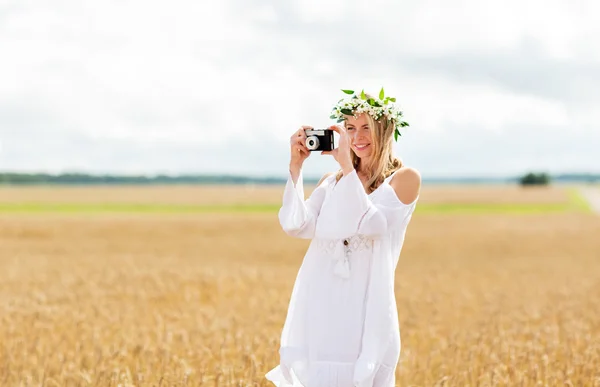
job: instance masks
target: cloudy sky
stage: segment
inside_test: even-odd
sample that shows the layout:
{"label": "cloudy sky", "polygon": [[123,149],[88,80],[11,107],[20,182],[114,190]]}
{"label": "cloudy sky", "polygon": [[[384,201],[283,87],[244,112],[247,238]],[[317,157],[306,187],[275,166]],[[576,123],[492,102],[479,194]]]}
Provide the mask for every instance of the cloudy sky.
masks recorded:
{"label": "cloudy sky", "polygon": [[[600,172],[600,20],[600,2],[593,0],[414,1],[294,0],[155,1],[143,0],[63,1],[0,0],[0,170],[21,171],[116,173],[222,173],[281,176],[288,172],[289,136],[301,125],[330,126],[329,111],[345,88],[377,93],[381,86],[400,103],[410,127],[394,148],[406,164],[419,169],[424,177],[463,176],[510,176],[531,170],[552,172]],[[317,176],[337,166],[331,157],[314,153],[305,163],[306,176]]]}

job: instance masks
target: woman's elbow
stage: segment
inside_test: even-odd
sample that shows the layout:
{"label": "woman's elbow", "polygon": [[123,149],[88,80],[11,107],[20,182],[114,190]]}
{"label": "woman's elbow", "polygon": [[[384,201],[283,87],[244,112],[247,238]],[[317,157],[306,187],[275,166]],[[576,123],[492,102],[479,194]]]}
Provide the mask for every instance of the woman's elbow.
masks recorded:
{"label": "woman's elbow", "polygon": [[282,229],[286,234],[290,236],[299,238],[308,239],[312,238],[314,234],[314,228],[310,219],[298,220],[300,219],[290,219],[289,217],[281,216],[279,218],[280,225]]}
{"label": "woman's elbow", "polygon": [[381,213],[376,213],[368,218],[362,220],[360,224],[358,229],[358,233],[374,239],[378,239],[382,237],[387,234],[389,228],[387,219]]}
{"label": "woman's elbow", "polygon": [[288,235],[292,237],[304,239],[312,239],[314,236],[314,230],[309,227],[302,227],[296,228],[284,227],[282,226],[283,231]]}

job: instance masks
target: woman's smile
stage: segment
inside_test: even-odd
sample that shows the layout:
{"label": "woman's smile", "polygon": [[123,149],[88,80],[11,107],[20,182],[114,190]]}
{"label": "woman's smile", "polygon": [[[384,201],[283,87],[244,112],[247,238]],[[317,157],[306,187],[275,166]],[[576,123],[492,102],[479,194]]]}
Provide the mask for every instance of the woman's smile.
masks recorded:
{"label": "woman's smile", "polygon": [[354,146],[355,150],[362,151],[364,151],[366,149],[371,145],[369,144],[354,144]]}

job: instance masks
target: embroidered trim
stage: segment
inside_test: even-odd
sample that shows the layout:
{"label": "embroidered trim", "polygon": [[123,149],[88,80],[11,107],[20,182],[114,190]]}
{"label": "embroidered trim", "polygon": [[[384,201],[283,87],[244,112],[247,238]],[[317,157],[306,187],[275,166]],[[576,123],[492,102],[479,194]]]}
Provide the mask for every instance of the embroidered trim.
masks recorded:
{"label": "embroidered trim", "polygon": [[[346,239],[348,242],[348,244],[344,246],[346,254],[351,254],[354,252],[366,251],[372,249],[373,245],[373,240],[361,235],[356,235]],[[316,244],[318,248],[321,252],[329,254],[333,254],[335,250],[339,243],[343,243],[344,240],[336,239],[318,239]]]}

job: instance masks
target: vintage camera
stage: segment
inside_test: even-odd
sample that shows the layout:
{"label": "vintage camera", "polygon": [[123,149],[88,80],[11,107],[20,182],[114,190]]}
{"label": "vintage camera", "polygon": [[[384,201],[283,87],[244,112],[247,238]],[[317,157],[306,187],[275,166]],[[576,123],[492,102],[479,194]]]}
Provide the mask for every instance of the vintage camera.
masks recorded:
{"label": "vintage camera", "polygon": [[306,129],[305,132],[307,136],[305,144],[307,148],[311,151],[330,151],[334,149],[334,131],[330,129]]}

